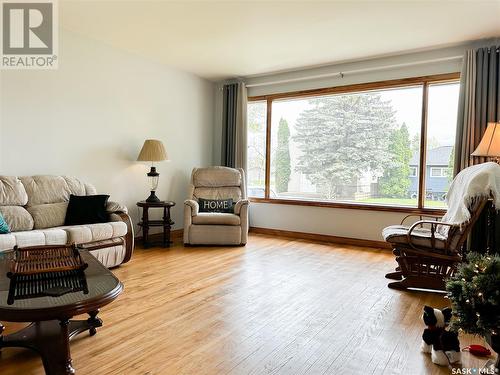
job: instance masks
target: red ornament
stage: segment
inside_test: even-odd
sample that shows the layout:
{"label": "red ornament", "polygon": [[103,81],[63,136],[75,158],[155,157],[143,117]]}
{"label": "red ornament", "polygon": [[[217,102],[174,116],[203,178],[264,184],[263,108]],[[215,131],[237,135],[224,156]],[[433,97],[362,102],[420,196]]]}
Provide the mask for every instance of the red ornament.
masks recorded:
{"label": "red ornament", "polygon": [[464,351],[468,351],[472,354],[476,356],[482,357],[486,357],[490,355],[491,355],[491,351],[485,347],[480,345],[471,345],[461,349]]}

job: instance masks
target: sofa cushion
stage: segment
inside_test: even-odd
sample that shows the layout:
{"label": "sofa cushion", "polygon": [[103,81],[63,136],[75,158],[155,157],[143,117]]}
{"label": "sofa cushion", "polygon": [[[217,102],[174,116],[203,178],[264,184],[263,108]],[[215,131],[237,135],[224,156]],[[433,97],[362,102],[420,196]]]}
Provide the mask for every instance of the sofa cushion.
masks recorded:
{"label": "sofa cushion", "polygon": [[60,203],[42,204],[33,206],[26,208],[33,218],[34,224],[34,229],[40,229],[56,227],[64,225],[65,217],[68,204],[67,202],[62,202]]}
{"label": "sofa cushion", "polygon": [[0,176],[0,206],[6,206],[4,205],[15,206],[23,206],[27,204],[28,200],[28,196],[26,191],[21,181],[17,177],[13,176]]}
{"label": "sofa cushion", "polygon": [[201,213],[201,212],[197,215],[192,217],[192,223],[199,225],[240,225],[240,217],[237,215],[229,213]]}
{"label": "sofa cushion", "polygon": [[9,226],[11,232],[24,231],[31,230],[34,226],[34,222],[32,217],[28,211],[24,208],[20,206],[0,206],[0,212]]}
{"label": "sofa cushion", "polygon": [[128,210],[126,206],[120,203],[111,201],[108,200],[106,206],[106,211],[109,213],[122,212],[127,214],[128,212]]}
{"label": "sofa cushion", "polygon": [[60,228],[66,231],[68,235],[68,243],[74,243],[78,244],[109,239],[126,235],[127,231],[127,226],[125,222],[118,221],[114,222],[102,223],[60,227]]}
{"label": "sofa cushion", "polygon": [[66,182],[68,186],[71,193],[71,194],[78,195],[93,195],[97,194],[97,192],[94,186],[88,183],[82,181],[74,177],[66,176],[62,176]]}
{"label": "sofa cushion", "polygon": [[35,230],[19,232],[11,233],[15,238],[15,244],[19,247],[26,247],[46,245],[62,245],[67,243],[67,233],[63,230],[56,228],[51,228],[49,229],[39,230]]}
{"label": "sofa cushion", "polygon": [[45,237],[45,245],[60,245],[67,244],[67,236],[68,238],[66,231],[63,230],[58,228],[48,228],[50,229],[46,229],[38,230],[43,233]]}
{"label": "sofa cushion", "polygon": [[113,238],[125,236],[127,232],[127,223],[121,222],[113,222],[98,224],[93,224],[82,226],[52,228],[36,230],[24,231],[0,235],[0,250],[6,250],[11,249],[16,245],[19,247],[26,247],[46,245],[58,245],[76,243],[86,243],[90,242],[108,240]]}
{"label": "sofa cushion", "polygon": [[193,185],[196,187],[239,187],[241,184],[241,175],[240,170],[226,167],[217,166],[215,167],[204,168],[194,169],[192,177]]}
{"label": "sofa cushion", "polygon": [[[407,235],[409,228],[405,226],[399,225],[393,225],[383,229],[382,235],[387,242],[394,244],[399,244],[408,245],[409,243]],[[431,233],[430,229],[426,228],[417,228],[413,230],[411,237],[412,237],[412,242],[414,245],[431,249]],[[447,238],[438,232],[436,230],[435,235],[435,249],[444,249]]]}
{"label": "sofa cushion", "polygon": [[7,233],[9,234],[0,234],[0,251],[9,250],[13,248],[15,246],[16,242],[15,236],[11,233]]}
{"label": "sofa cushion", "polygon": [[38,176],[25,176],[20,178],[28,196],[27,206],[31,206],[50,203],[69,202],[70,194],[79,195],[84,195],[95,194],[95,189],[90,185],[84,183],[75,178],[63,176],[57,176],[42,175]]}

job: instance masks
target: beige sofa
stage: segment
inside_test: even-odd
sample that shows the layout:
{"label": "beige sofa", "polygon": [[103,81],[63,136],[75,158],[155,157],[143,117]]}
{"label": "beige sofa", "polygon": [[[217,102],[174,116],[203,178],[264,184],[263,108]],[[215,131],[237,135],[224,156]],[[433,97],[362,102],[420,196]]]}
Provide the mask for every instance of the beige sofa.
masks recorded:
{"label": "beige sofa", "polygon": [[[185,201],[184,228],[184,244],[189,245],[246,245],[248,234],[248,203],[245,181],[245,175],[243,170],[224,167],[209,167],[207,168],[195,168],[192,172],[189,194],[189,199]],[[235,203],[234,213],[211,213],[199,212],[198,198],[211,199],[227,199],[232,198]]]}
{"label": "beige sofa", "polygon": [[11,249],[15,246],[24,247],[43,245],[78,244],[86,248],[102,263],[107,267],[115,267],[130,260],[134,248],[133,237],[133,229],[126,207],[114,202],[108,202],[107,210],[110,215],[110,222],[104,223],[69,226],[64,226],[66,211],[70,195],[91,195],[96,194],[96,190],[93,186],[71,177],[61,176],[28,176],[24,177],[6,176],[0,176],[0,212],[9,225],[11,233],[5,234],[0,234],[0,252]]}

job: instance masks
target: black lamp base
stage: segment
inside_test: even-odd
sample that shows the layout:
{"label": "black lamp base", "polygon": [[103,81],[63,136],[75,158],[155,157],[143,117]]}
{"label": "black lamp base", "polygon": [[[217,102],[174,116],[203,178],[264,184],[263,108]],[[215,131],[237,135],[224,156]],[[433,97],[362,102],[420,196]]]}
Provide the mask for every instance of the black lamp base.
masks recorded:
{"label": "black lamp base", "polygon": [[155,195],[155,191],[153,190],[152,190],[150,195],[146,200],[146,202],[155,203],[160,202],[160,199]]}

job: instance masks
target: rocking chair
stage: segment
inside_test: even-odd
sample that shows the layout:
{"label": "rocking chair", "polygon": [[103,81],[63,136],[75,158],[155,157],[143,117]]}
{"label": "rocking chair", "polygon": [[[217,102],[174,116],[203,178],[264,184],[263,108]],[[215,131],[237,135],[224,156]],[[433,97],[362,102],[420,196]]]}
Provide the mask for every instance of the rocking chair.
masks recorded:
{"label": "rocking chair", "polygon": [[[391,244],[398,266],[395,271],[386,274],[386,278],[396,280],[388,284],[388,288],[405,290],[409,288],[429,289],[445,291],[445,278],[453,275],[457,266],[462,260],[462,249],[468,235],[489,200],[485,198],[476,198],[469,207],[470,220],[462,225],[455,225],[440,221],[441,216],[429,215],[408,215],[402,220],[401,225],[395,225],[385,228],[382,233],[385,240]],[[409,226],[403,225],[410,217],[419,217],[418,221]]]}

